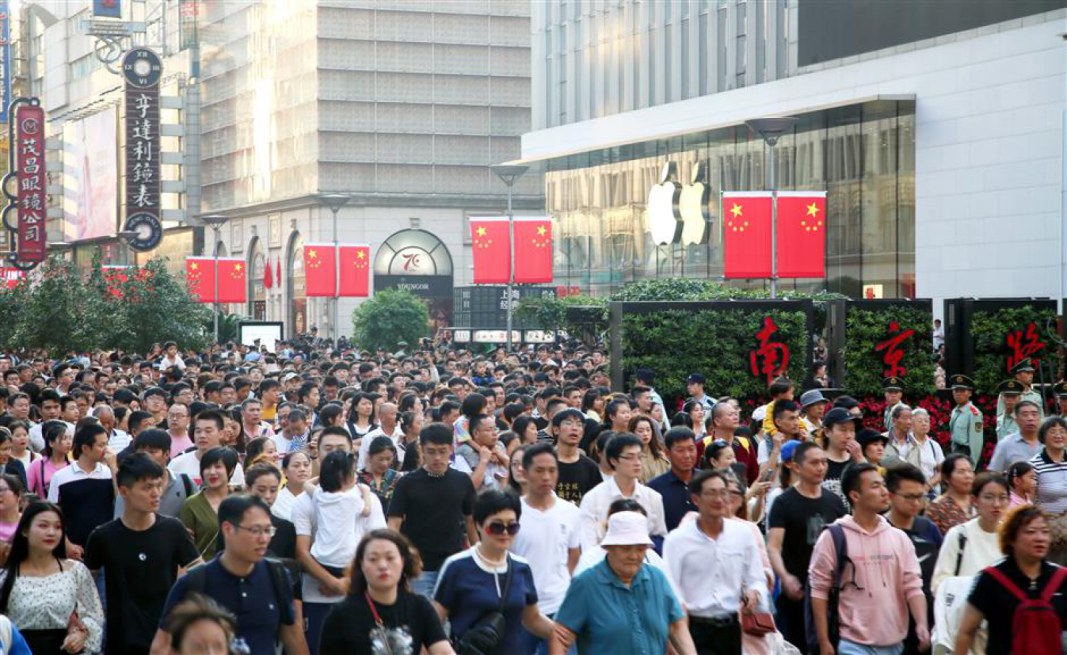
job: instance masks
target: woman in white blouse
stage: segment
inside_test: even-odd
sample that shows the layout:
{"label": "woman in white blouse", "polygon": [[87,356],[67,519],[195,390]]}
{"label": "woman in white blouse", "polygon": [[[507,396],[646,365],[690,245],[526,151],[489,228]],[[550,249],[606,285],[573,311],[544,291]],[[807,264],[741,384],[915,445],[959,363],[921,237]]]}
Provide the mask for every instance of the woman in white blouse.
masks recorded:
{"label": "woman in white blouse", "polygon": [[65,533],[62,513],[58,506],[42,501],[29,506],[23,514],[15,534],[7,564],[0,576],[0,611],[19,627],[34,655],[68,655],[78,653],[94,653],[100,650],[104,617],[99,597],[91,573],[82,563],[65,558]]}
{"label": "woman in white blouse", "polygon": [[286,454],[282,461],[282,470],[286,479],[286,484],[282,486],[271,508],[272,514],[287,521],[291,520],[292,507],[299,495],[303,493],[305,484],[311,476],[312,462],[309,455],[303,451],[295,451]]}

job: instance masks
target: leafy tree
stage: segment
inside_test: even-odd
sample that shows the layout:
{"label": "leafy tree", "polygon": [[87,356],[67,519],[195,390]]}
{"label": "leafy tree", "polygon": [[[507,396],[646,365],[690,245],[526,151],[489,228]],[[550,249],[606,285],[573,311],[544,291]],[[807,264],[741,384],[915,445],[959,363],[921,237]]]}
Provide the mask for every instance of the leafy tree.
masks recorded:
{"label": "leafy tree", "polygon": [[354,331],[352,340],[363,349],[373,351],[380,347],[389,350],[395,350],[398,343],[403,341],[413,345],[428,334],[429,314],[426,302],[406,289],[393,289],[374,293],[372,297],[360,304],[352,315]]}
{"label": "leafy tree", "polygon": [[97,256],[85,274],[73,263],[53,257],[13,289],[0,291],[0,311],[5,318],[0,333],[3,343],[22,349],[43,349],[55,355],[104,349],[123,349],[135,352],[146,352],[154,342],[173,339],[185,346],[199,348],[206,345],[210,337],[201,326],[209,310],[190,295],[184,279],[171,275],[162,260],[154,260],[143,267],[132,267],[104,275]]}

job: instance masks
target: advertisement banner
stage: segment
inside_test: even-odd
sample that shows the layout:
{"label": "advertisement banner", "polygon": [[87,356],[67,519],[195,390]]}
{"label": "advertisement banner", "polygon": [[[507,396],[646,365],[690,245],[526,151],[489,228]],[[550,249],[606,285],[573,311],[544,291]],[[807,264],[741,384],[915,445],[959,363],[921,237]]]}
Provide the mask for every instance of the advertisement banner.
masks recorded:
{"label": "advertisement banner", "polygon": [[18,106],[15,113],[17,180],[18,244],[18,260],[25,262],[39,262],[44,260],[46,245],[46,187],[44,111],[40,105],[23,104]]}
{"label": "advertisement banner", "polygon": [[11,49],[11,20],[8,0],[0,0],[0,121],[7,122],[9,117],[9,104],[11,100],[11,64],[12,60]]}
{"label": "advertisement banner", "polygon": [[152,250],[160,244],[163,232],[160,217],[161,172],[160,165],[160,81],[163,68],[159,56],[148,48],[135,48],[123,57],[122,68],[125,81],[125,189],[126,222],[124,229],[138,232],[138,238],[130,241],[130,246],[139,251]]}
{"label": "advertisement banner", "polygon": [[112,107],[76,121],[70,121],[64,125],[64,161],[65,233],[70,241],[101,238],[113,235],[117,227],[116,222],[118,178],[117,143],[117,109]]}

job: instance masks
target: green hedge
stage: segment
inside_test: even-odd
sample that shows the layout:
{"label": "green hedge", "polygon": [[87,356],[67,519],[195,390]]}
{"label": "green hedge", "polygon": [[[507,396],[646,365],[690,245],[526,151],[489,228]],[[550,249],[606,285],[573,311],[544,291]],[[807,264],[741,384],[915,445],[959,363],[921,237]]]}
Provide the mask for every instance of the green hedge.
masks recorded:
{"label": "green hedge", "polygon": [[934,365],[932,356],[931,314],[924,308],[919,306],[887,305],[876,310],[862,309],[851,307],[846,310],[844,345],[841,353],[847,378],[837,382],[851,394],[857,396],[881,394],[884,374],[886,366],[883,360],[883,352],[876,352],[874,347],[889,336],[889,324],[894,321],[898,323],[901,330],[913,330],[914,334],[901,345],[905,355],[899,365],[907,369],[904,378],[907,393],[917,395],[934,393],[935,389],[933,377]]}
{"label": "green hedge", "polygon": [[738,309],[702,310],[698,311],[668,310],[652,313],[632,313],[623,315],[623,370],[628,375],[638,368],[649,368],[656,373],[656,389],[665,397],[677,398],[686,396],[685,379],[689,373],[699,372],[707,376],[707,391],[713,395],[728,395],[736,397],[763,396],[766,391],[766,378],[753,376],[750,369],[750,352],[759,347],[755,334],[762,329],[764,317],[770,316],[780,329],[773,339],[788,344],[790,352],[788,372],[790,378],[799,382],[807,378],[810,355],[810,339],[806,330],[806,315],[804,311]]}
{"label": "green hedge", "polygon": [[1056,355],[1055,346],[1057,342],[1055,309],[1036,308],[1028,305],[1020,308],[1007,308],[991,311],[983,311],[977,307],[970,319],[970,329],[974,344],[974,378],[979,391],[992,392],[1000,382],[1008,378],[1007,361],[1009,352],[1006,342],[1008,332],[1023,329],[1034,321],[1040,339],[1047,346],[1035,356],[1048,358]]}

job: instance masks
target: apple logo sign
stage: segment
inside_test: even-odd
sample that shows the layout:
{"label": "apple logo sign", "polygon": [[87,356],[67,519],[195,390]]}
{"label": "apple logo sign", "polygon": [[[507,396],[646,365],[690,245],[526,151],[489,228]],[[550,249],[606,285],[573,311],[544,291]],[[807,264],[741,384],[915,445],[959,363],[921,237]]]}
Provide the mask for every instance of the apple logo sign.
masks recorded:
{"label": "apple logo sign", "polygon": [[684,186],[681,192],[679,203],[679,207],[682,224],[681,241],[683,245],[690,245],[703,244],[707,242],[709,221],[708,211],[710,194],[710,188],[705,182],[705,167],[704,162],[698,162],[693,169],[691,184]]}
{"label": "apple logo sign", "polygon": [[647,214],[648,228],[655,244],[662,245],[674,243],[680,238],[683,224],[679,221],[678,210],[679,199],[682,194],[682,186],[676,181],[677,175],[676,163],[668,162],[663,167],[660,177],[660,183],[652,186],[647,197]]}

